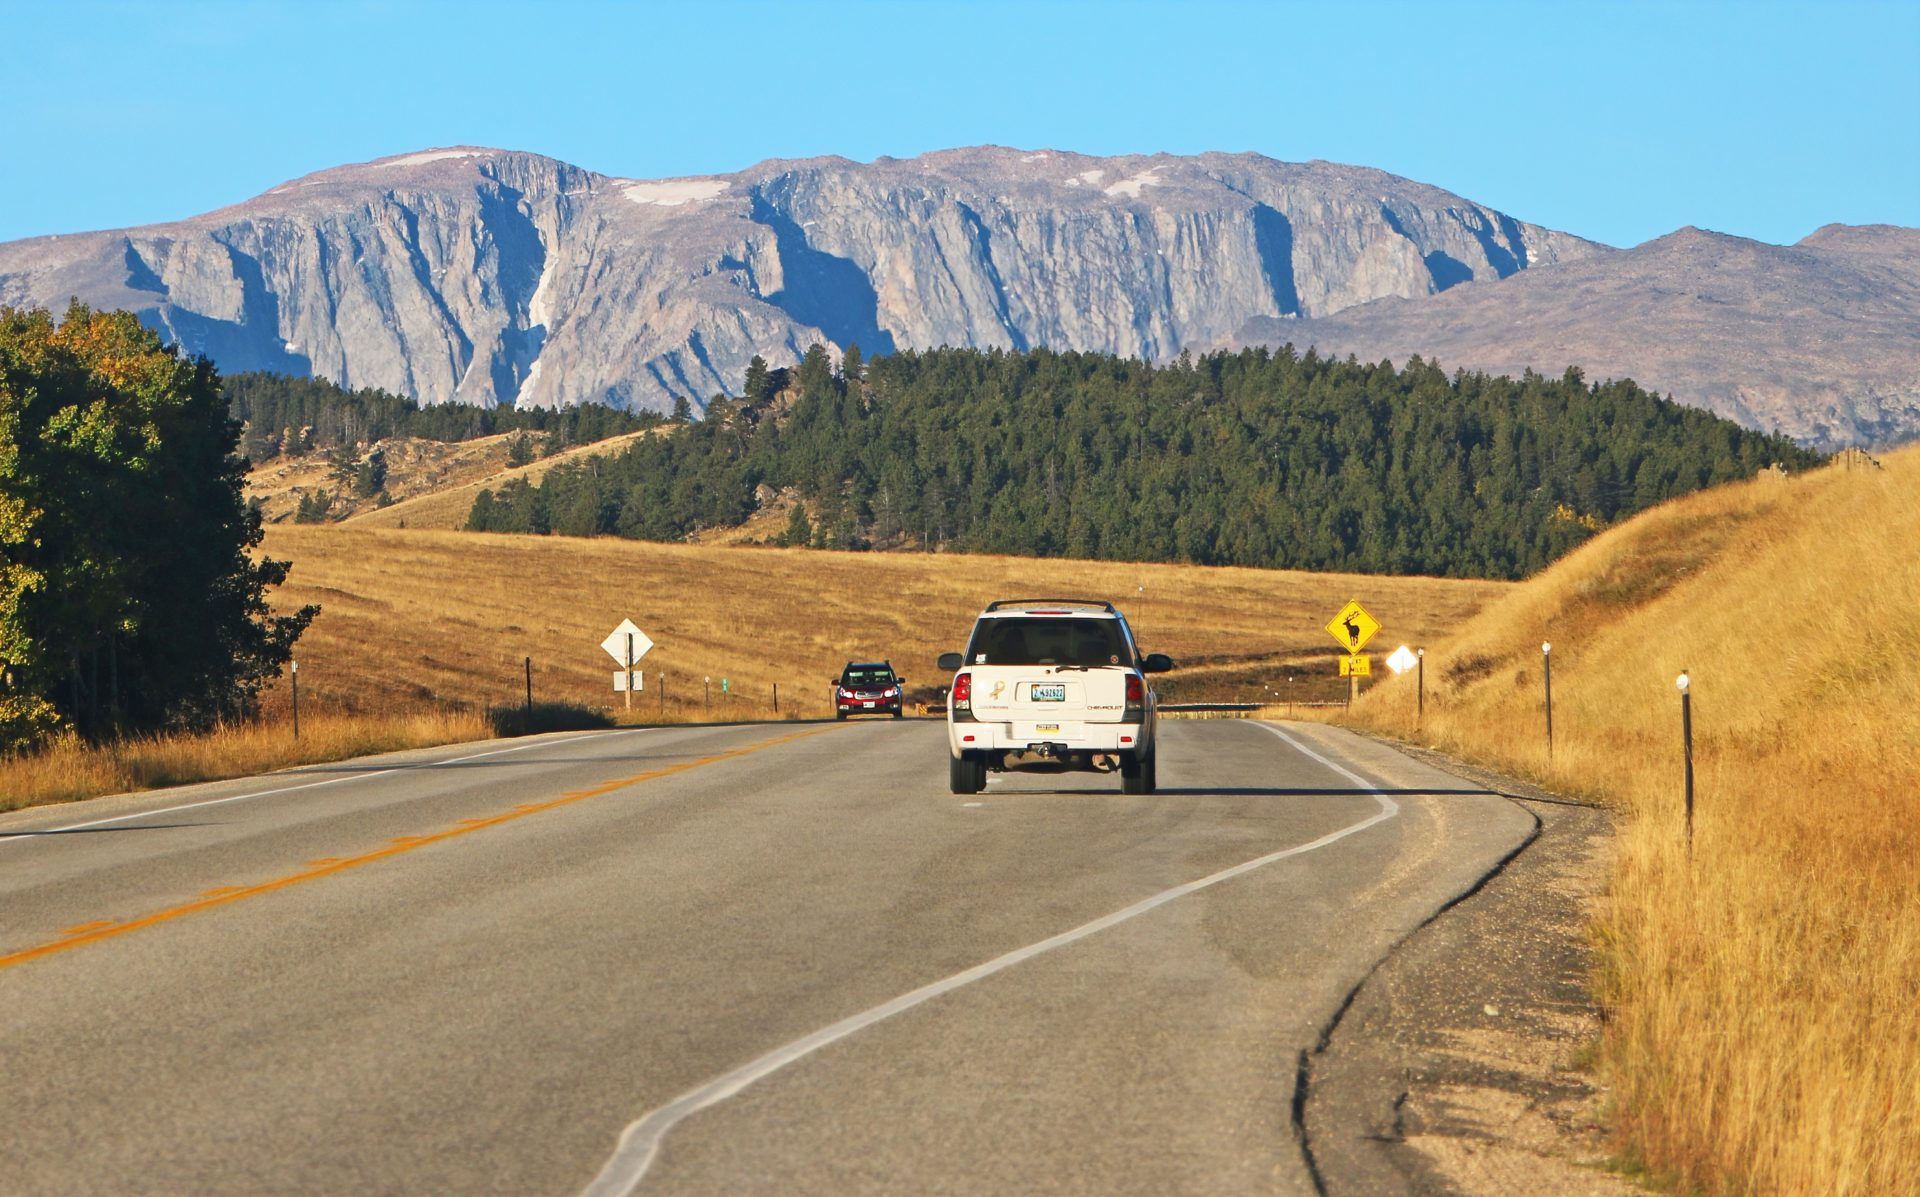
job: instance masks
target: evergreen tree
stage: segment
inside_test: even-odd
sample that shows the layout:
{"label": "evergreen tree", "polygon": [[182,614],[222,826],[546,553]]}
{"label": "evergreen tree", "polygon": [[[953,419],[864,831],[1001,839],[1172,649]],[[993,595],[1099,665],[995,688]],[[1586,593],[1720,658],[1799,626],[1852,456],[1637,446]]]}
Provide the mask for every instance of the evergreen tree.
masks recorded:
{"label": "evergreen tree", "polygon": [[354,469],[352,477],[354,495],[364,498],[371,497],[381,492],[385,486],[388,473],[384,450],[374,449]]}
{"label": "evergreen tree", "polygon": [[323,489],[300,496],[295,515],[295,522],[301,524],[324,523],[329,517],[334,499],[334,494]]}
{"label": "evergreen tree", "polygon": [[812,543],[813,528],[808,518],[804,505],[795,504],[786,528],[782,534],[779,543],[791,547],[806,547]]}
{"label": "evergreen tree", "polygon": [[506,463],[509,468],[516,468],[528,465],[535,459],[534,445],[531,438],[524,431],[517,434],[509,440]]}
{"label": "evergreen tree", "polygon": [[742,401],[749,406],[756,406],[765,402],[770,396],[770,378],[767,364],[761,356],[756,353],[751,359],[748,365],[741,393]]}

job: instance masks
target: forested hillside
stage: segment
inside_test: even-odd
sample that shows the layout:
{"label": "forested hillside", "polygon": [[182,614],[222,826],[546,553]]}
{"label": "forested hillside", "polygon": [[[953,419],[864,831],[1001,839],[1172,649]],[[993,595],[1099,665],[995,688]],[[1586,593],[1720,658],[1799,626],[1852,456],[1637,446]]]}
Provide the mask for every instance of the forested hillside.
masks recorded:
{"label": "forested hillside", "polygon": [[559,409],[484,408],[456,403],[422,407],[414,401],[376,389],[346,390],[323,378],[304,378],[250,371],[223,377],[222,384],[232,416],[244,423],[242,454],[257,465],[276,456],[367,443],[402,435],[440,441],[463,441],[514,430],[543,432],[549,453],[571,444],[589,443],[661,423],[658,413],[634,414],[594,403]]}
{"label": "forested hillside", "polygon": [[718,399],[681,433],[639,442],[622,454],[477,497],[471,529],[668,539],[745,520],[768,495],[790,488],[805,498],[782,541],[850,548],[934,547],[1027,555],[1508,578],[1529,574],[1611,522],[1674,496],[1780,463],[1795,470],[1818,460],[1783,437],[1762,435],[1650,395],[1629,381],[1589,386],[1576,370],[1556,379],[1449,375],[1414,358],[1404,369],[1259,349],[1182,359],[1164,366],[1096,354],[959,350],[896,353],[864,365],[854,348],[838,370],[818,345],[791,371],[768,372],[756,358],[741,402]]}

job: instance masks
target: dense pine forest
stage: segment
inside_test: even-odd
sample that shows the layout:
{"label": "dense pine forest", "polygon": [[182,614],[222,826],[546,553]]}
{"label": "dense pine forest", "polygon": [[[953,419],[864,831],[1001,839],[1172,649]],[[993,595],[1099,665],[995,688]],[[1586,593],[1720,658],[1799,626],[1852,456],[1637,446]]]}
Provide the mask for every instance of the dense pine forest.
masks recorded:
{"label": "dense pine forest", "polygon": [[232,417],[244,423],[242,454],[256,465],[281,455],[354,446],[400,435],[452,443],[510,431],[542,432],[550,451],[573,444],[590,443],[657,424],[662,418],[653,413],[634,414],[598,404],[558,409],[481,408],[459,403],[421,407],[415,401],[375,389],[346,390],[324,379],[247,372],[224,376],[222,383]]}
{"label": "dense pine forest", "polygon": [[817,345],[791,370],[770,371],[756,358],[741,400],[716,399],[674,435],[640,441],[619,455],[552,471],[538,487],[520,483],[476,499],[470,529],[668,539],[745,520],[767,496],[790,488],[804,498],[780,542],[851,549],[915,547],[1029,555],[1506,578],[1526,576],[1613,522],[1680,493],[1752,474],[1774,461],[1796,470],[1819,460],[1795,444],[1653,396],[1629,381],[1590,386],[1576,370],[1558,378],[1449,374],[1416,358],[1402,368],[1260,349],[1186,357],[1165,366],[1086,353],[943,350],[899,353],[864,363],[853,348],[839,366]]}

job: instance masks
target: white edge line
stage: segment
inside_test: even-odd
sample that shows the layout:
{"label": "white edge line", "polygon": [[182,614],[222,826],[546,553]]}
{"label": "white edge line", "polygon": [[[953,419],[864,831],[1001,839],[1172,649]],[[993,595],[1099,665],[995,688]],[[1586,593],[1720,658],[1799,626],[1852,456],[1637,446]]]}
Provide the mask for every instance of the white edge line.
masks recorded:
{"label": "white edge line", "polygon": [[1274,725],[1255,722],[1304,755],[1357,784],[1374,797],[1381,809],[1375,815],[1304,844],[1273,852],[1164,891],[1115,912],[909,992],[784,1045],[658,1107],[625,1128],[611,1157],[580,1197],[628,1197],[639,1187],[667,1134],[682,1120],[732,1097],[759,1080],[812,1053],[897,1014],[1043,954],[1098,933],[1175,900],[1281,860],[1315,851],[1397,816],[1401,807],[1374,784],[1331,760]]}
{"label": "white edge line", "polygon": [[[30,841],[44,836],[244,800],[351,782],[364,781],[401,772],[420,770],[545,747],[575,743],[608,736],[662,730],[658,728],[633,728],[588,733],[561,740],[550,740],[452,758],[396,766],[374,772],[311,782],[115,816],[55,828],[15,831],[0,830],[0,848],[11,842]],[[317,762],[317,764],[340,764],[346,762]]]}

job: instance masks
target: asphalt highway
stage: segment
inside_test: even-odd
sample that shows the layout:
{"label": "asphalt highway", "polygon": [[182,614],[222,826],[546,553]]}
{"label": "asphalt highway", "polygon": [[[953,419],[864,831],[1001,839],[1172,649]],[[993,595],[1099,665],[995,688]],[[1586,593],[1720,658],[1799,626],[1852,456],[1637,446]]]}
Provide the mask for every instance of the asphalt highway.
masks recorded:
{"label": "asphalt highway", "polygon": [[1393,944],[1482,880],[1533,833],[1533,817],[1507,801],[1335,728],[1232,720],[1163,722],[1158,794],[1123,797],[1116,777],[996,774],[980,796],[950,795],[939,723],[882,721],[586,732],[409,753],[0,817],[0,1194],[35,1194],[1127,1194],[1314,1193],[1312,1150],[1295,1121],[1298,1063]]}

